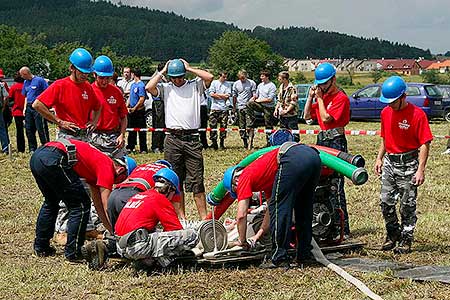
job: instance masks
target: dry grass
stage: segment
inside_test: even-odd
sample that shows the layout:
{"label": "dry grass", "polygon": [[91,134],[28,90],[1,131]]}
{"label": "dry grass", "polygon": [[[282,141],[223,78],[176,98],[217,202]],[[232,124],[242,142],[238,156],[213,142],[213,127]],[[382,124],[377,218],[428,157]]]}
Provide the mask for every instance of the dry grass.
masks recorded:
{"label": "dry grass", "polygon": [[[2,205],[0,209],[0,299],[223,299],[361,299],[365,298],[355,288],[325,268],[307,268],[302,270],[274,271],[260,270],[254,267],[243,268],[180,270],[164,275],[135,275],[130,267],[113,264],[105,272],[91,272],[83,265],[71,265],[64,261],[62,248],[58,248],[58,256],[51,258],[37,258],[32,255],[32,245],[36,215],[43,199],[33,180],[28,166],[29,156],[15,154],[13,162],[4,156],[0,156],[0,197]],[[426,182],[419,190],[418,213],[419,219],[412,254],[397,256],[375,250],[384,238],[384,227],[378,204],[380,185],[372,170],[380,138],[365,136],[348,136],[350,152],[362,154],[366,159],[370,175],[369,182],[362,186],[353,186],[348,180],[346,187],[352,231],[355,237],[367,243],[367,248],[360,253],[352,254],[382,259],[389,259],[418,264],[450,265],[450,206],[448,189],[450,185],[449,169],[450,157],[439,155],[445,147],[445,140],[436,140],[433,144],[426,174]],[[351,271],[384,299],[448,299],[450,295],[450,286],[438,283],[421,283],[393,278],[391,272],[365,274]],[[228,149],[224,151],[205,150],[207,190],[211,190],[220,179],[226,168],[246,156],[249,152],[242,149],[236,132],[232,132],[226,142]],[[347,129],[378,129],[379,122],[352,122]],[[449,124],[436,122],[431,125],[434,134],[441,135],[447,134]],[[161,158],[160,154],[137,155],[137,160],[141,163]],[[196,218],[192,199],[188,198],[188,213],[192,218]],[[314,136],[301,136],[305,144],[314,142]],[[264,143],[264,135],[258,135],[257,145],[261,147]],[[233,206],[227,214],[231,217],[235,211]]]}

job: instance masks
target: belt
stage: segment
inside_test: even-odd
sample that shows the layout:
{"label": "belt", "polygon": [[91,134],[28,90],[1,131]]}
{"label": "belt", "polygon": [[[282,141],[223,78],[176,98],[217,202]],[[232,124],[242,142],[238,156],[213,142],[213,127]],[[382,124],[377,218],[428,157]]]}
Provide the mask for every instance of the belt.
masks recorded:
{"label": "belt", "polygon": [[120,134],[119,129],[107,130],[97,130],[97,128],[94,132],[94,133],[101,134],[116,134],[114,133]]}
{"label": "belt", "polygon": [[81,129],[82,128],[77,128],[72,131],[73,130],[68,130],[63,128],[59,128],[59,131],[65,134],[74,136],[85,137],[88,135],[88,131],[87,128]]}
{"label": "belt", "polygon": [[179,136],[194,135],[198,135],[198,129],[172,129],[168,128],[167,131],[168,132],[173,135]]}
{"label": "belt", "polygon": [[337,137],[341,136],[345,134],[345,130],[344,127],[339,127],[335,128],[321,131],[319,133],[319,138],[322,139],[327,139],[331,140]]}
{"label": "belt", "polygon": [[415,150],[403,153],[397,154],[387,154],[389,160],[395,163],[406,163],[411,161],[417,158],[418,156],[419,151],[417,149]]}

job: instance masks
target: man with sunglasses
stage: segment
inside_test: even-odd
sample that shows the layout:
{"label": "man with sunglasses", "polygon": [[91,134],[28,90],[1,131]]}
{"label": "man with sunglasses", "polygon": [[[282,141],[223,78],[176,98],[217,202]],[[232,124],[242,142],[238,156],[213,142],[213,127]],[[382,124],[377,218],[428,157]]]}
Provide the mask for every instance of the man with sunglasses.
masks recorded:
{"label": "man with sunglasses", "polygon": [[[89,75],[92,71],[93,58],[87,50],[82,48],[76,48],[69,57],[70,64],[70,76],[57,80],[51,85],[33,102],[32,107],[40,113],[44,118],[58,126],[58,137],[71,138],[88,142],[89,134],[95,130],[101,111],[101,104],[94,92],[92,87],[87,80]],[[56,114],[52,114],[48,109],[54,107]]]}
{"label": "man with sunglasses", "polygon": [[[305,106],[305,120],[311,119],[311,111],[314,110],[321,130],[317,137],[317,145],[325,146],[342,151],[347,152],[347,141],[345,135],[345,126],[350,122],[350,103],[348,97],[343,91],[339,89],[336,83],[336,69],[331,63],[320,63],[315,70],[315,80],[314,85],[310,90]],[[345,223],[344,228],[344,233],[347,239],[350,231],[345,192],[344,191],[344,176],[337,174],[335,176],[338,181],[338,203],[335,204],[343,210]],[[314,98],[317,103],[311,103]]]}
{"label": "man with sunglasses", "polygon": [[102,106],[101,114],[97,126],[90,139],[90,143],[102,152],[108,153],[113,157],[120,158],[127,154],[124,147],[125,143],[125,133],[127,125],[127,115],[128,113],[123,96],[119,88],[110,83],[112,77],[114,72],[114,67],[111,60],[108,56],[102,55],[97,57],[93,65],[95,82],[91,84],[94,91]]}
{"label": "man with sunglasses", "polygon": [[[382,139],[375,165],[375,172],[380,175],[382,185],[380,199],[380,205],[386,227],[386,239],[381,249],[385,251],[392,250],[398,254],[410,253],[413,239],[413,235],[417,220],[416,212],[417,192],[417,187],[425,182],[425,169],[431,142],[433,138],[426,115],[421,109],[406,101],[406,95],[407,85],[400,76],[391,76],[383,83],[380,101],[389,105],[381,111],[381,135]],[[399,223],[396,211],[396,204],[398,200],[400,204],[401,223]]]}
{"label": "man with sunglasses", "polygon": [[[164,158],[173,165],[173,169],[179,177],[181,186],[180,200],[182,213],[184,216],[185,210],[183,184],[186,184],[186,191],[193,193],[198,212],[201,219],[206,218],[206,202],[204,182],[204,164],[202,151],[203,147],[201,143],[198,130],[200,127],[200,109],[203,92],[210,86],[214,76],[207,71],[191,67],[188,62],[182,59],[175,59],[167,62],[163,69],[147,83],[146,90],[151,93],[153,97],[160,97],[164,101],[165,111],[165,118],[167,130],[164,146]],[[167,73],[171,81],[167,83],[160,83],[160,79]],[[185,79],[186,72],[189,72],[198,77],[190,80]]]}

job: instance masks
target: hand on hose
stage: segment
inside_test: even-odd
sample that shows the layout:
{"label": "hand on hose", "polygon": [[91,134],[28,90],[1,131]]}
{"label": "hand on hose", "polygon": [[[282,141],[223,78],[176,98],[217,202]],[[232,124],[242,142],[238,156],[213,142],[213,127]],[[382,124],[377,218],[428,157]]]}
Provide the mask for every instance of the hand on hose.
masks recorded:
{"label": "hand on hose", "polygon": [[214,201],[211,195],[209,194],[207,194],[206,197],[206,201],[209,205],[214,206],[216,206],[220,203]]}

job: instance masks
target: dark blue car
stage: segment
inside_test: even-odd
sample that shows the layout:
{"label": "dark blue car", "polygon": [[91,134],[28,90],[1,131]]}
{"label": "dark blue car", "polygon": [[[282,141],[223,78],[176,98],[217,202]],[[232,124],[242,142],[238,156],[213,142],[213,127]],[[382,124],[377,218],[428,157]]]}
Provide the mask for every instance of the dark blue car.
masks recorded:
{"label": "dark blue car", "polygon": [[[388,105],[378,101],[381,94],[381,84],[371,84],[357,91],[349,97],[351,114],[351,119],[380,119],[381,110]],[[406,93],[408,102],[413,104],[419,107],[427,114],[428,118],[439,117],[443,117],[444,111],[442,105],[442,93],[436,85],[424,83],[407,83],[408,88]]]}

